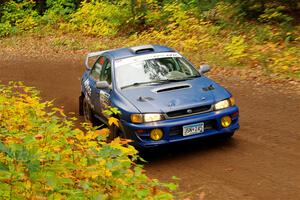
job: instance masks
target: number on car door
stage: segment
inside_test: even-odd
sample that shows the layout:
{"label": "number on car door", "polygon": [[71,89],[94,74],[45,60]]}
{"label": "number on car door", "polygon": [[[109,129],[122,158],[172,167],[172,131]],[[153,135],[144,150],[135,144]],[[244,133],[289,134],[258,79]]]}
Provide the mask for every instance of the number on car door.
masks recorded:
{"label": "number on car door", "polygon": [[[107,81],[107,82],[110,86],[112,82],[111,77],[111,63],[109,59],[107,57],[105,61],[105,62],[102,68],[100,76],[100,81]],[[110,102],[110,95],[111,91],[108,87],[107,89],[101,89],[99,93],[100,93],[100,103],[102,111],[106,109],[107,109],[107,107],[111,105]]]}
{"label": "number on car door", "polygon": [[91,90],[91,97],[90,95],[91,106],[95,114],[100,115],[101,113],[101,109],[99,101],[99,97],[100,95],[99,90],[96,85],[97,85],[97,81],[101,80],[100,79],[101,71],[105,62],[105,57],[101,56],[95,63],[91,71],[89,79],[89,82]]}
{"label": "number on car door", "polygon": [[101,89],[97,88],[97,82],[100,81],[107,81],[109,85],[110,83],[111,85],[111,63],[109,59],[104,56],[101,56],[95,63],[91,71],[90,76],[91,97],[91,102],[94,111],[97,115],[105,120],[105,116],[101,112],[106,109],[110,104],[110,99],[109,101],[110,95],[110,89]]}

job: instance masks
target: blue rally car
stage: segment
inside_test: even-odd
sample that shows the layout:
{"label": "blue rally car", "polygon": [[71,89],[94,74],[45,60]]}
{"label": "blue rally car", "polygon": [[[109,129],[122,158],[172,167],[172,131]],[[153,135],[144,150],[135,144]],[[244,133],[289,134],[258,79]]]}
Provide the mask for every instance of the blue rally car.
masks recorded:
{"label": "blue rally car", "polygon": [[[80,114],[93,123],[100,122],[105,124],[109,121],[103,111],[110,107],[117,107],[121,113],[118,117],[122,125],[111,133],[110,137],[115,137],[120,136],[134,141],[134,145],[144,148],[151,147],[214,135],[232,136],[239,127],[238,116],[239,118],[239,112],[231,93],[213,81],[202,75],[210,70],[209,65],[202,65],[198,72],[190,62],[179,53],[168,47],[155,45],[148,45],[128,48],[124,48],[98,52],[89,53],[85,62],[87,69],[82,77],[81,88],[81,94],[79,100],[79,108]],[[92,57],[96,58],[95,62],[91,67],[89,64]]]}

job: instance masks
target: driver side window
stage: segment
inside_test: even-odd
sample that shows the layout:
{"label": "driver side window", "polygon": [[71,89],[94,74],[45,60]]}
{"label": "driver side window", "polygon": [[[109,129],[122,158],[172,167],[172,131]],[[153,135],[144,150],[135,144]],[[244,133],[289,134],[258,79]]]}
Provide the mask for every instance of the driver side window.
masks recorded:
{"label": "driver side window", "polygon": [[105,63],[105,57],[101,56],[96,62],[93,67],[91,71],[91,75],[97,82],[100,78],[101,70],[102,70],[103,66]]}
{"label": "driver side window", "polygon": [[111,83],[111,63],[109,59],[106,59],[105,63],[102,70],[100,77],[100,81],[107,81],[110,85]]}

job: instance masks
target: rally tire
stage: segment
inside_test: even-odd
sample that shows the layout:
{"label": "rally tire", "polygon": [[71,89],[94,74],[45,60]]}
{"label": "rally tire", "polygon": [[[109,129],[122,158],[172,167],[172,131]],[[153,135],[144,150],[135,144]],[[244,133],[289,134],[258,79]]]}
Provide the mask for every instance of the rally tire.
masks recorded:
{"label": "rally tire", "polygon": [[110,130],[110,135],[108,136],[108,140],[111,141],[116,138],[119,137],[125,139],[126,139],[122,126],[121,124],[120,127],[118,127],[114,125],[113,125],[109,128]]}
{"label": "rally tire", "polygon": [[84,97],[82,103],[82,111],[85,122],[91,123],[94,126],[98,125],[97,124],[97,119],[96,119],[89,103],[86,97]]}

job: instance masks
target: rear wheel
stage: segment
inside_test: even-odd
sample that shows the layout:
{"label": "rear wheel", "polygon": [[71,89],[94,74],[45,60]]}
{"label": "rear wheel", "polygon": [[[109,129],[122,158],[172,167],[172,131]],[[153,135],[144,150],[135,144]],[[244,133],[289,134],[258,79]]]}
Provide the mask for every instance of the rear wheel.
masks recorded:
{"label": "rear wheel", "polygon": [[93,112],[89,103],[86,97],[84,97],[82,104],[83,117],[84,117],[85,122],[89,122],[92,123],[93,126],[97,125],[97,120],[94,116]]}
{"label": "rear wheel", "polygon": [[[100,126],[102,129],[104,124],[94,116],[93,110],[92,110],[90,105],[86,97],[84,97],[82,103],[82,111],[85,122],[93,123],[91,124],[94,126]],[[111,141],[117,137],[125,138],[125,135],[123,131],[122,125],[119,127],[112,125],[113,126],[109,127],[110,132],[108,137],[107,138],[108,141]],[[107,127],[106,125],[103,127]]]}

